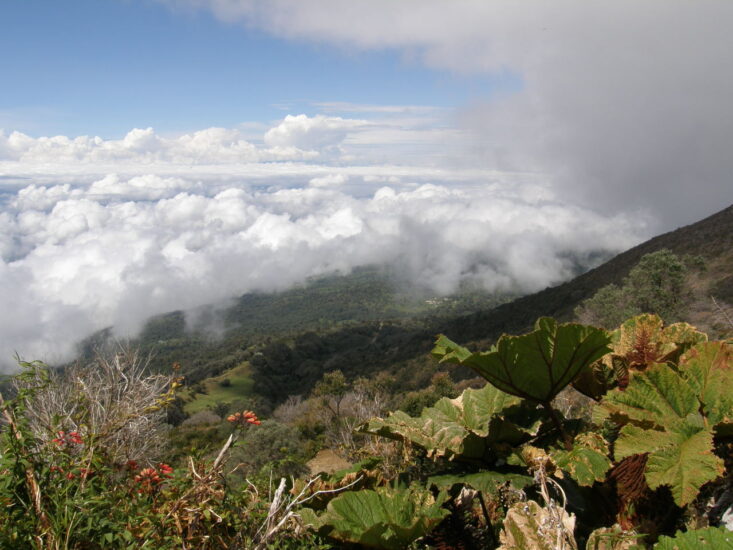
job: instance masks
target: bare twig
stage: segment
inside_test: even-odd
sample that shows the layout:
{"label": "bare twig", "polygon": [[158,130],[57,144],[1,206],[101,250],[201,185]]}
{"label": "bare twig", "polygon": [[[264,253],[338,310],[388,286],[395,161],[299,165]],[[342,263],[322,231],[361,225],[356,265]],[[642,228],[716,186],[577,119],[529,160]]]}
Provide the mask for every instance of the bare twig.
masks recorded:
{"label": "bare twig", "polygon": [[77,364],[62,372],[50,370],[45,373],[37,373],[35,378],[20,379],[16,383],[19,388],[38,387],[42,377],[47,376],[52,382],[36,390],[31,398],[27,400],[25,413],[31,429],[38,441],[47,442],[57,430],[76,431],[86,437],[93,435],[98,447],[104,450],[113,461],[122,463],[128,460],[152,460],[162,448],[164,441],[161,431],[164,425],[165,415],[164,409],[171,384],[176,378],[174,374],[151,374],[148,370],[150,357],[143,357],[135,350],[120,347],[114,355],[100,353],[90,364]]}
{"label": "bare twig", "polygon": [[[537,461],[537,468],[535,472],[535,480],[540,487],[540,492],[545,503],[545,508],[551,516],[551,525],[555,533],[555,548],[558,550],[564,550],[569,547],[572,550],[577,550],[577,545],[572,531],[567,528],[565,523],[567,500],[565,492],[559,484],[553,479],[548,476],[545,470],[545,463],[541,461]],[[562,504],[559,506],[551,496],[547,484],[551,484],[553,488],[559,493],[562,499]]]}
{"label": "bare twig", "polygon": [[733,329],[733,321],[727,312],[718,302],[712,295],[710,297],[714,305],[717,310],[723,317]]}
{"label": "bare twig", "polygon": [[344,491],[352,487],[362,480],[363,476],[360,476],[352,482],[342,487],[330,490],[318,490],[308,496],[304,496],[313,485],[319,480],[321,476],[317,476],[308,481],[301,491],[294,498],[286,500],[284,490],[286,483],[286,479],[282,477],[269,509],[267,518],[263,522],[255,535],[256,544],[253,550],[264,550],[275,534],[283,528],[290,519],[298,517],[294,509],[322,494],[333,494]]}

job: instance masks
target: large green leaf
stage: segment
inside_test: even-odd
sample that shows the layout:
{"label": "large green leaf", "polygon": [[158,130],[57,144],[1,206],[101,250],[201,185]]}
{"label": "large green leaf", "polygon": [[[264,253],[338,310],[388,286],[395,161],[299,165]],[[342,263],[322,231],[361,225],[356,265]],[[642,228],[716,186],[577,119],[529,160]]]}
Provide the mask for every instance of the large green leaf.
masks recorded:
{"label": "large green leaf", "polygon": [[420,417],[412,417],[401,411],[396,411],[384,419],[373,419],[360,427],[360,432],[408,441],[425,449],[430,456],[457,455],[472,458],[478,458],[484,455],[487,445],[494,442],[520,443],[527,436],[520,427],[504,418],[506,412],[520,404],[520,400],[487,384],[483,389],[466,389],[457,399],[442,398],[434,406],[423,409]]}
{"label": "large green leaf", "polygon": [[624,426],[616,443],[616,458],[621,459],[634,454],[649,453],[645,471],[645,478],[650,488],[655,489],[663,485],[668,485],[677,505],[683,506],[693,501],[704,484],[715,479],[724,472],[723,461],[712,453],[713,442],[712,431],[704,426],[701,416],[692,414],[682,422],[678,422],[663,430],[646,430],[630,424]]}
{"label": "large green leaf", "polygon": [[679,369],[699,398],[710,426],[729,425],[733,424],[733,370],[733,347],[723,342],[711,342],[696,345],[681,357],[679,363]]}
{"label": "large green leaf", "polygon": [[501,390],[516,396],[547,404],[584,369],[609,351],[608,345],[610,338],[604,330],[579,324],[559,324],[551,318],[539,318],[536,323],[534,332],[520,336],[503,335],[490,351],[473,353],[442,335],[438,339],[432,353],[443,362],[449,362],[468,366]]}
{"label": "large green leaf", "polygon": [[449,489],[456,484],[465,485],[493,496],[497,495],[500,487],[507,484],[516,490],[524,488],[534,483],[534,478],[530,476],[511,473],[503,473],[492,471],[486,471],[467,474],[450,474],[428,477],[428,486],[433,486],[439,489]]}
{"label": "large green leaf", "polygon": [[699,402],[692,387],[676,372],[665,365],[655,365],[646,371],[635,376],[630,384],[625,390],[617,389],[608,393],[594,412],[595,420],[601,421],[610,416],[619,423],[631,422],[649,427],[654,426],[661,428],[685,418],[690,414],[698,410]]}
{"label": "large green leaf", "polygon": [[685,370],[676,371],[666,365],[657,364],[634,376],[625,392],[618,389],[608,393],[599,407],[595,418],[609,417],[622,426],[615,447],[615,458],[619,460],[635,454],[649,454],[645,469],[645,478],[650,488],[655,489],[662,485],[668,485],[676,503],[682,507],[695,499],[702,485],[717,478],[723,471],[723,461],[713,453],[713,431],[719,415],[726,416],[731,411],[715,407],[715,414],[707,415],[708,404],[703,401],[703,395],[716,403],[720,403],[719,394],[725,393],[712,389],[710,382],[714,377],[714,366],[702,364],[720,355],[711,352],[711,344],[696,345],[680,363],[686,365]]}
{"label": "large green leaf", "polygon": [[302,515],[304,521],[315,526],[321,532],[339,541],[358,544],[371,548],[390,550],[402,550],[415,540],[429,533],[449,512],[441,507],[448,495],[440,493],[436,499],[428,490],[416,488],[401,490],[386,488],[379,488],[375,490],[363,490],[343,493],[328,503],[326,512],[317,517],[312,511],[305,511]]}
{"label": "large green leaf", "polygon": [[674,537],[660,536],[659,540],[654,546],[654,550],[733,550],[733,533],[723,528],[716,528],[710,527],[703,529],[695,530],[684,532],[678,532]]}
{"label": "large green leaf", "polygon": [[611,463],[608,457],[609,451],[608,444],[601,434],[590,432],[584,432],[575,437],[573,447],[570,451],[558,450],[551,452],[550,456],[558,467],[565,471],[582,486],[591,486],[595,482],[605,481],[606,473],[611,468]]}

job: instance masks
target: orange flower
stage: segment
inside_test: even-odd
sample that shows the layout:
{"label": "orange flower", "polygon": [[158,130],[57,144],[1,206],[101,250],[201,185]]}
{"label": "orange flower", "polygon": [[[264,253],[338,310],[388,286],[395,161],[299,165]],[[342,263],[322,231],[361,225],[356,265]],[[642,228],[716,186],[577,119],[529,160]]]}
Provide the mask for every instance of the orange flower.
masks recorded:
{"label": "orange flower", "polygon": [[241,426],[248,424],[256,425],[260,425],[261,423],[254,412],[248,410],[241,412],[234,413],[228,416],[227,419],[228,422]]}

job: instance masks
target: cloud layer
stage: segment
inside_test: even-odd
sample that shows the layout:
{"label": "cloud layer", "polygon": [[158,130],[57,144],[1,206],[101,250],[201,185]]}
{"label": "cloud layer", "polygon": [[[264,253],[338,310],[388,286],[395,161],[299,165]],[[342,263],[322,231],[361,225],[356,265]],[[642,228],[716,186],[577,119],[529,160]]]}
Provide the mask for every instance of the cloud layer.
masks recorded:
{"label": "cloud layer", "polygon": [[296,0],[184,0],[174,5],[208,9],[221,19],[259,28],[283,38],[369,50],[393,49],[404,53],[406,60],[457,73],[512,74],[523,83],[519,91],[499,99],[478,100],[464,109],[464,128],[473,129],[474,162],[496,169],[529,170],[545,173],[560,194],[618,212],[634,204],[655,212],[667,229],[694,221],[733,202],[733,157],[728,151],[733,135],[733,111],[729,105],[733,92],[733,35],[729,32],[733,3],[717,0],[660,0],[608,2],[577,0],[515,2],[511,0],[453,2],[444,0],[396,1],[386,0],[315,0],[307,3]]}
{"label": "cloud layer", "polygon": [[600,251],[619,251],[639,241],[647,229],[625,215],[603,215],[560,199],[538,174],[510,173],[419,165],[347,161],[385,155],[374,151],[378,141],[392,139],[393,146],[443,148],[441,138],[412,126],[385,123],[323,116],[287,116],[256,140],[246,141],[238,130],[214,128],[175,137],[158,136],[153,130],[132,130],[123,139],[110,141],[89,137],[31,137],[11,132],[0,140],[4,160],[0,160],[0,307],[7,313],[0,322],[0,357],[6,365],[15,350],[25,357],[55,361],[68,358],[80,337],[113,324],[120,335],[133,335],[150,315],[224,300],[247,291],[282,289],[312,276],[374,263],[392,263],[411,280],[444,294],[469,280],[490,290],[535,290],[569,277],[576,265]]}

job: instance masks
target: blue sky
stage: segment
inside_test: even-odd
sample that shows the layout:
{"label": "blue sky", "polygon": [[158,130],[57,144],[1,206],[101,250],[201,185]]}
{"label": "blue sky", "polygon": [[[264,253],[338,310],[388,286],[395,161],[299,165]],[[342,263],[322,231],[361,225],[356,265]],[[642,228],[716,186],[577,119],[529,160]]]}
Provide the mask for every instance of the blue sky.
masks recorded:
{"label": "blue sky", "polygon": [[212,126],[230,127],[246,122],[271,122],[289,112],[311,114],[318,110],[312,103],[337,101],[363,104],[453,107],[519,86],[517,77],[506,71],[497,75],[459,75],[451,71],[428,68],[395,48],[365,51],[353,47],[276,38],[252,27],[223,22],[204,10],[174,10],[163,4],[144,0],[6,0],[0,8],[0,47],[13,55],[2,55],[0,70],[4,84],[0,90],[0,127],[36,135],[99,135],[106,138],[120,138],[132,128],[153,126],[158,132],[180,132]]}

